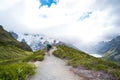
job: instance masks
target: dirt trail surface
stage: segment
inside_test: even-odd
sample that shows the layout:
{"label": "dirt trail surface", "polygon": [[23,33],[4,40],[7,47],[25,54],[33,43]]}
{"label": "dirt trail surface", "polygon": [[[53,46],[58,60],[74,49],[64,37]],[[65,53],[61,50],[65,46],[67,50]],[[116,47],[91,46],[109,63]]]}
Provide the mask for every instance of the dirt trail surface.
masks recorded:
{"label": "dirt trail surface", "polygon": [[29,80],[85,80],[81,77],[79,77],[79,76],[74,74],[73,71],[70,71],[70,67],[66,65],[66,63],[62,60],[52,55],[52,54],[55,49],[56,48],[53,49],[50,51],[51,55],[50,56],[46,55],[44,61],[40,62],[38,61],[34,63],[37,67],[36,71],[37,73],[33,76],[28,79]]}
{"label": "dirt trail surface", "polygon": [[28,78],[27,80],[117,80],[115,79],[110,75],[107,74],[103,72],[91,70],[88,70],[81,66],[77,67],[78,68],[73,68],[69,66],[66,65],[66,62],[52,55],[52,54],[56,49],[57,48],[53,48],[49,53],[50,53],[50,57],[49,55],[46,55],[44,61],[41,62],[39,61],[33,63],[37,66],[36,73],[35,75]]}

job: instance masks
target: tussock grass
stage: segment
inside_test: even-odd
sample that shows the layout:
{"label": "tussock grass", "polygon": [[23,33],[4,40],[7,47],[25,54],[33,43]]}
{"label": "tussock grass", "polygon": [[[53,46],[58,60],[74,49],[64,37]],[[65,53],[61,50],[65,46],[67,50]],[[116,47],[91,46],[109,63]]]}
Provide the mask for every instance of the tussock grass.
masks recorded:
{"label": "tussock grass", "polygon": [[96,58],[85,53],[74,49],[66,46],[64,45],[56,47],[58,48],[54,53],[54,55],[62,59],[66,59],[68,60],[68,64],[74,67],[78,67],[79,65],[83,66],[87,69],[101,71],[103,71],[109,74],[111,74],[117,79],[115,80],[120,80],[120,66],[119,66],[113,62],[108,61],[98,58]]}
{"label": "tussock grass", "polygon": [[23,59],[22,61],[25,62],[27,62],[32,61],[30,62],[35,61],[42,61],[44,59],[44,55],[45,55],[43,51],[44,50],[40,50],[36,52],[35,52],[31,55],[24,58]]}
{"label": "tussock grass", "polygon": [[35,66],[31,64],[23,63],[16,63],[16,64],[2,65],[0,65],[0,80],[26,80],[30,75],[34,75],[35,73],[35,69],[34,71],[35,67]]}
{"label": "tussock grass", "polygon": [[26,57],[26,55],[22,57],[8,59],[2,60],[0,60],[0,80],[25,80],[31,75],[35,74],[35,66],[31,64],[28,64],[28,62],[35,61],[42,61],[44,59],[44,55],[42,50],[40,51],[38,51],[34,53],[32,51],[31,53],[30,51],[30,55],[29,52],[27,52],[28,55]]}
{"label": "tussock grass", "polygon": [[34,52],[28,52],[26,53],[30,55],[26,55],[22,57],[14,58],[2,60],[0,60],[0,65],[4,65],[16,63],[27,62],[38,61],[42,61],[44,59],[44,55],[42,50],[38,51],[33,53]]}
{"label": "tussock grass", "polygon": [[[21,49],[13,46],[0,46],[0,60],[12,59],[11,58],[19,58],[19,57],[24,57],[24,56],[30,55],[28,53],[26,53],[27,52]],[[30,53],[31,54],[31,53]]]}

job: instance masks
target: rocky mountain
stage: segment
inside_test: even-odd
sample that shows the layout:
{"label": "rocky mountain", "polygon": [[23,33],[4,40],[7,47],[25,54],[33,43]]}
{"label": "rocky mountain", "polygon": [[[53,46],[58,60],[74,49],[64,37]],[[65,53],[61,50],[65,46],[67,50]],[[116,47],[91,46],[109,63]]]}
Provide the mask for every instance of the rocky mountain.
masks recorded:
{"label": "rocky mountain", "polygon": [[94,49],[94,53],[102,55],[104,53],[108,50],[109,50],[110,45],[108,48],[108,42],[102,41],[98,43],[90,48],[90,49]]}
{"label": "rocky mountain", "polygon": [[5,30],[4,29],[0,24],[0,60],[8,59],[20,57],[27,55],[25,52],[26,51],[32,51],[30,47],[25,43],[20,42],[13,38],[11,34]]}
{"label": "rocky mountain", "polygon": [[109,50],[116,48],[119,48],[120,46],[119,47],[120,43],[120,36],[118,36],[112,39],[113,40],[107,41],[108,42],[103,41],[99,43],[95,46],[96,48],[96,53],[102,54],[108,51]]}
{"label": "rocky mountain", "polygon": [[[46,36],[41,34],[34,34],[22,33],[24,34],[18,33],[18,34],[14,32],[10,32],[14,38],[21,42],[27,43],[32,49],[34,51],[40,50],[44,48],[45,48],[45,47],[47,43],[55,45],[61,44],[61,42],[57,40]],[[17,36],[18,36],[18,37],[17,38]]]}
{"label": "rocky mountain", "polygon": [[96,53],[102,54],[105,59],[116,62],[119,64],[120,64],[120,36],[118,36],[109,41],[105,42],[100,42],[96,47]]}
{"label": "rocky mountain", "polygon": [[18,35],[16,33],[12,32],[9,33],[16,39],[18,39]]}

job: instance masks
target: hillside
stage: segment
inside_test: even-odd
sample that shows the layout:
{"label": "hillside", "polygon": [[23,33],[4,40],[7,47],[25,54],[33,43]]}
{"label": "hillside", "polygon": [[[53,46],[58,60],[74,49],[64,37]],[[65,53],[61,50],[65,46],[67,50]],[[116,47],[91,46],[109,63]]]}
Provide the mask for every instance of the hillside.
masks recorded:
{"label": "hillside", "polygon": [[12,37],[10,33],[4,30],[2,26],[0,26],[0,60],[7,59],[15,58],[22,57],[26,55],[27,55],[27,51],[32,51],[30,47],[25,43],[21,43],[17,41],[17,40]]}
{"label": "hillside", "polygon": [[[8,32],[4,30],[2,26],[0,26],[0,72],[0,79],[5,80],[25,80],[31,75],[35,73],[35,66],[27,63],[30,61],[40,61],[44,59],[44,50],[42,50],[35,52],[30,52],[32,51],[28,45],[26,44],[26,40],[24,39],[23,38],[21,42],[19,42],[16,40],[19,36],[15,35],[16,36],[16,39],[13,38],[13,36]],[[66,61],[68,65],[73,66],[73,68],[77,71],[73,71],[77,74],[79,75],[82,73],[79,73],[79,68],[83,67],[81,68],[84,70],[91,70],[91,74],[97,74],[90,80],[93,80],[93,78],[103,80],[100,78],[103,78],[105,80],[119,80],[120,78],[120,67],[116,64],[113,62],[110,62],[103,59],[97,58],[96,58],[85,53],[64,45],[59,45],[61,46],[57,46],[57,50],[54,53],[54,55]],[[117,55],[119,52],[119,46],[118,44],[116,48],[112,48],[110,52],[108,49],[108,51],[105,55],[105,59],[109,59],[111,55],[111,57],[113,57],[113,53],[117,53],[114,55],[118,57],[115,57],[116,60],[117,58],[119,63],[119,56],[120,55]],[[47,58],[53,61],[52,62],[54,62],[54,59],[52,60],[53,59],[49,57]],[[83,74],[89,79],[89,74],[87,77],[87,74]],[[111,58],[111,61],[113,61],[113,59],[115,58]],[[45,64],[47,65],[48,63],[46,62]],[[49,60],[48,60],[49,64],[50,63]],[[42,67],[44,68],[44,64]],[[42,39],[39,37],[38,37],[38,38]],[[57,70],[58,69],[54,70],[57,71]],[[50,69],[53,70],[55,69]],[[117,50],[118,52],[116,52]],[[63,65],[62,67],[64,67]],[[28,35],[27,36],[28,38]],[[35,36],[34,37],[35,39]],[[97,72],[98,71],[100,72]],[[62,72],[61,73],[62,75]]]}
{"label": "hillside", "polygon": [[105,52],[103,56],[104,58],[105,59],[116,62],[116,63],[120,65],[120,36],[117,36],[117,37],[113,39],[107,43],[107,46],[109,46],[107,51]]}
{"label": "hillside", "polygon": [[[118,36],[109,41],[105,42],[101,42],[97,45],[96,46],[96,53],[101,54],[102,54],[103,58],[108,60],[113,61],[120,65],[120,36]],[[95,49],[95,48],[94,47],[94,49]]]}
{"label": "hillside", "polygon": [[85,53],[74,49],[70,47],[68,47],[64,45],[62,46],[58,46],[58,48],[57,46],[58,50],[54,52],[54,55],[62,59],[68,60],[67,61],[68,65],[70,65],[74,67],[74,68],[78,68],[78,72],[79,70],[80,64],[83,68],[84,67],[89,70],[92,70],[105,72],[105,74],[107,74],[111,75],[117,79],[112,79],[112,77],[107,80],[119,80],[120,78],[120,67],[114,63],[112,62],[107,61],[99,58],[96,58]]}
{"label": "hillside", "polygon": [[0,26],[0,80],[25,80],[30,76],[34,74],[35,74],[35,66],[32,64],[28,64],[28,62],[33,61],[40,61],[44,59],[44,55],[41,53],[43,53],[42,49],[41,51],[38,51],[33,53],[30,47],[24,42],[19,42],[11,36],[11,34],[5,30],[4,30],[2,26]]}
{"label": "hillside", "polygon": [[104,53],[103,58],[107,60],[116,62],[119,66],[120,64],[120,49],[114,49],[116,48],[112,49],[111,49]]}
{"label": "hillside", "polygon": [[[27,44],[18,42],[16,39],[14,39],[10,33],[4,30],[2,26],[0,24],[0,45],[4,45],[5,46],[10,45],[14,45],[14,46],[22,49],[28,51],[33,51],[31,49]],[[25,47],[26,47],[26,48],[25,49]]]}

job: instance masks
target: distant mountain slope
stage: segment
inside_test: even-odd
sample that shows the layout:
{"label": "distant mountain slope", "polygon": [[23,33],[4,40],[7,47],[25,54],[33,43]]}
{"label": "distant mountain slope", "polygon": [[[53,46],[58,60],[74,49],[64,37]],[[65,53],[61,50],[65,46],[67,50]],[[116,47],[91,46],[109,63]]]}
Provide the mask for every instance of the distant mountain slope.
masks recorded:
{"label": "distant mountain slope", "polygon": [[116,63],[120,64],[120,36],[118,36],[116,37],[111,40],[107,42],[102,42],[99,44],[97,46],[98,49],[97,50],[98,53],[103,55],[104,58],[111,61],[118,62]]}
{"label": "distant mountain slope", "polygon": [[46,44],[46,43],[50,43],[51,44],[56,45],[60,43],[61,42],[57,40],[46,36],[41,34],[30,34],[26,33],[20,34],[21,33],[18,34],[14,32],[10,32],[14,38],[21,42],[25,42],[31,47],[33,51],[41,50],[41,49],[45,48]]}
{"label": "distant mountain slope", "polygon": [[22,43],[21,41],[21,43],[17,41],[17,40],[13,38],[9,32],[5,31],[1,25],[0,26],[0,60],[8,59],[22,57],[28,54],[25,53],[28,51],[32,51],[30,47],[25,43]]}
{"label": "distant mountain slope", "polygon": [[101,41],[103,42],[98,43],[95,47],[97,48],[96,52],[100,54],[102,54],[108,51],[108,50],[115,49],[115,48],[118,49],[120,48],[120,36],[118,36],[116,37],[111,40],[107,42]]}
{"label": "distant mountain slope", "polygon": [[120,66],[120,50],[118,49],[112,49],[108,51],[104,54],[104,56],[103,57],[108,60],[113,61],[119,64]]}

